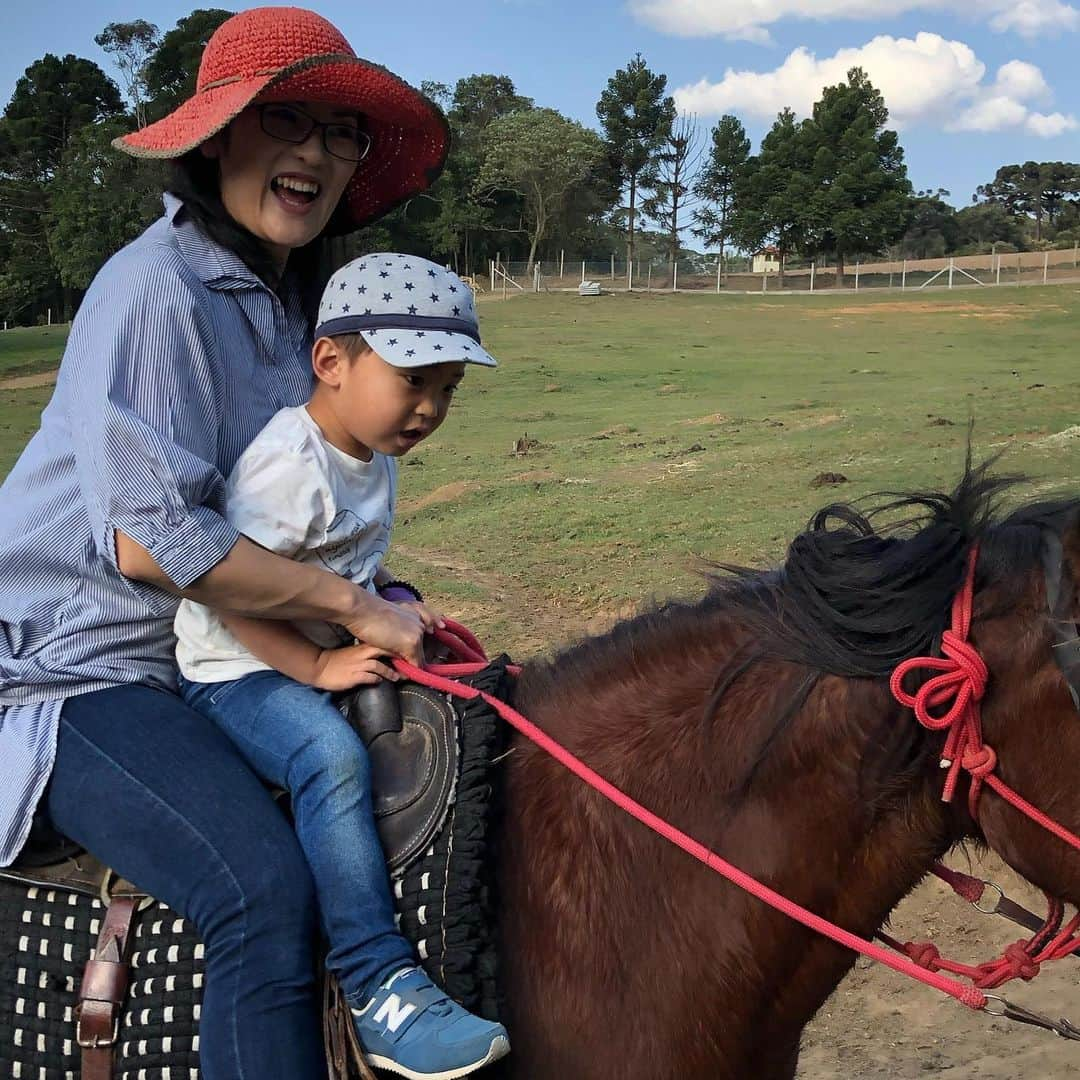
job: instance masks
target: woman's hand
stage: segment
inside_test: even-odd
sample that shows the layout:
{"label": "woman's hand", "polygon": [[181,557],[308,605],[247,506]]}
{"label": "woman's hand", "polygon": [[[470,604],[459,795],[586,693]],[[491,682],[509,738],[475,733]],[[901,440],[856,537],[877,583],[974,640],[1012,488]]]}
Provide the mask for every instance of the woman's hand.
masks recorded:
{"label": "woman's hand", "polygon": [[397,607],[415,611],[424,626],[426,633],[431,634],[436,628],[445,628],[445,618],[441,612],[425,602],[412,600],[408,601],[392,601]]}
{"label": "woman's hand", "polygon": [[377,683],[383,680],[398,681],[401,676],[386,662],[386,650],[364,643],[351,646],[322,650],[316,660],[312,685],[327,691],[347,691],[357,686]]}
{"label": "woman's hand", "polygon": [[417,666],[422,666],[424,662],[424,638],[426,631],[425,623],[416,608],[423,605],[390,603],[364,591],[359,598],[361,602],[350,617],[342,623],[353,635],[367,646],[376,647],[378,655],[398,656]]}

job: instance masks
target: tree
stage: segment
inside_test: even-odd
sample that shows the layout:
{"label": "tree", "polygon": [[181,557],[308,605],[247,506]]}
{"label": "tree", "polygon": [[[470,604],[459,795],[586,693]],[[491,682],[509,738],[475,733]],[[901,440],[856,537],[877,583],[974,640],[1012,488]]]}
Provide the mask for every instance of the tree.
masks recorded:
{"label": "tree", "polygon": [[901,241],[903,257],[918,259],[938,258],[954,252],[960,241],[960,231],[955,208],[944,201],[951,196],[947,190],[939,189],[935,191],[919,191],[911,201],[911,221]]}
{"label": "tree", "polygon": [[62,58],[49,54],[32,64],[20,78],[0,121],[0,233],[5,236],[5,259],[0,274],[0,308],[10,320],[31,318],[49,306],[59,311],[70,306],[71,297],[59,290],[59,275],[52,260],[47,242],[51,184],[70,142],[82,128],[101,120],[124,112],[119,90],[94,62],[68,54]]}
{"label": "tree", "polygon": [[531,273],[539,245],[551,225],[564,210],[575,186],[583,183],[598,165],[603,155],[603,144],[596,134],[553,110],[544,108],[512,113],[492,122],[485,133],[483,162],[476,183],[477,191],[483,195],[507,189],[518,193],[523,200],[524,230],[529,238],[528,268]]}
{"label": "tree", "polygon": [[132,104],[137,128],[146,125],[145,103],[147,98],[144,69],[149,58],[158,49],[158,26],[141,19],[124,23],[111,22],[94,39],[96,44],[113,57],[128,96]]}
{"label": "tree", "polygon": [[733,221],[738,187],[746,173],[751,145],[741,122],[734,116],[724,115],[712,130],[708,156],[695,184],[694,191],[703,204],[695,211],[693,233],[710,246],[718,246],[722,275],[723,273],[726,245],[733,237]]}
{"label": "tree", "polygon": [[856,253],[878,253],[900,238],[908,227],[912,191],[897,133],[885,128],[889,115],[883,98],[862,69],[855,66],[848,73],[847,82],[826,88],[802,129],[814,195],[806,210],[817,234],[816,250],[835,254],[838,287],[844,286],[844,256]]}
{"label": "tree", "polygon": [[452,126],[461,133],[466,142],[475,143],[489,124],[503,116],[533,108],[534,103],[531,98],[518,94],[510,76],[487,74],[475,74],[459,80],[454,89],[448,114],[448,118]]}
{"label": "tree", "polygon": [[214,31],[235,13],[222,9],[196,9],[189,15],[178,20],[176,26],[164,34],[156,50],[143,67],[142,75],[148,99],[146,114],[151,121],[160,119],[193,94],[203,51]]}
{"label": "tree", "polygon": [[1028,161],[1022,165],[1009,165],[999,168],[992,183],[978,187],[975,197],[1002,206],[1014,217],[1030,217],[1035,220],[1035,242],[1042,241],[1044,220],[1053,226],[1060,211],[1070,200],[1080,194],[1080,164],[1073,163]]}
{"label": "tree", "polygon": [[655,171],[649,178],[649,193],[642,205],[643,212],[656,221],[668,236],[667,253],[669,266],[673,272],[680,248],[679,234],[681,215],[695,206],[697,198],[693,186],[702,153],[696,118],[684,114],[673,123],[657,152],[655,160]]}
{"label": "tree", "polygon": [[638,189],[654,160],[654,155],[670,130],[675,117],[675,106],[672,98],[665,95],[667,76],[653,73],[640,53],[611,77],[596,106],[596,112],[604,132],[609,166],[620,191],[628,188],[627,227],[627,260],[633,262]]}
{"label": "tree", "polygon": [[28,68],[18,82],[3,115],[6,146],[17,162],[17,170],[25,177],[46,182],[54,173],[72,135],[85,125],[123,112],[123,104],[118,88],[93,61],[69,54],[62,58],[47,54]]}
{"label": "tree", "polygon": [[1024,245],[1024,233],[1020,219],[1011,216],[1003,206],[990,202],[985,202],[966,207],[957,212],[955,217],[956,239],[957,248],[967,248],[979,253],[988,248],[1008,247],[1019,251]]}
{"label": "tree", "polygon": [[785,257],[796,251],[805,251],[814,246],[812,219],[808,213],[813,190],[809,177],[809,161],[802,126],[798,124],[792,109],[784,109],[762,141],[759,155],[750,158],[738,183],[736,193],[737,208],[732,220],[732,235],[738,245],[753,253],[768,244],[774,245],[780,252],[779,283],[783,286]]}
{"label": "tree", "polygon": [[59,169],[50,186],[51,209],[47,221],[48,246],[62,283],[68,287],[84,291],[103,263],[121,247],[136,237],[160,211],[159,195],[162,185],[154,171],[127,155],[117,153],[111,146],[111,140],[129,129],[123,121],[110,120],[82,128],[71,140]]}

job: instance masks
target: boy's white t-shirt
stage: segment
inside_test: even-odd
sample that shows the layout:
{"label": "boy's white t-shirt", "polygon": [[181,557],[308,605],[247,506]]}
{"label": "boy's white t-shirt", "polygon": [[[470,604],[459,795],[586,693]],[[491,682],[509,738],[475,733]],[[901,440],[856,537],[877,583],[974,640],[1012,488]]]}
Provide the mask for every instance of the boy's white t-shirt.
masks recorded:
{"label": "boy's white t-shirt", "polygon": [[[329,443],[304,406],[280,409],[237,460],[226,487],[226,517],[243,535],[278,554],[331,571],[374,591],[374,577],[388,549],[396,496],[396,459],[374,452],[368,462],[349,456]],[[176,613],[177,659],[181,673],[190,681],[208,683],[227,681],[269,668],[248,651],[226,628],[214,610],[185,599]],[[347,632],[326,622],[297,622],[292,625],[325,649],[352,642]]]}

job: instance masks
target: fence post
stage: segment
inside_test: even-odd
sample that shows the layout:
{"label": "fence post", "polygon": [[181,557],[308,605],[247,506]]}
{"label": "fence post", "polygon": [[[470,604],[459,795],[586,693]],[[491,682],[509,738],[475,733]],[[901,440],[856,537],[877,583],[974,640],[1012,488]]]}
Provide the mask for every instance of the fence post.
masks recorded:
{"label": "fence post", "polygon": [[627,269],[627,291],[632,293],[633,289],[634,269],[634,264],[632,260],[628,260]]}
{"label": "fence post", "polygon": [[902,291],[906,291],[907,262],[906,257],[903,261],[902,270],[902,282],[901,287]]}
{"label": "fence post", "polygon": [[564,275],[565,255],[565,251],[563,248],[560,253],[560,269],[559,276],[561,280]]}
{"label": "fence post", "polygon": [[583,284],[586,279],[586,262],[584,259],[582,262],[582,273],[581,280]]}
{"label": "fence post", "polygon": [[651,261],[648,265],[647,280],[647,291],[651,293],[651,284],[652,266]]}
{"label": "fence post", "polygon": [[809,290],[811,294],[815,291],[815,282],[816,262],[812,261],[810,271],[810,283]]}
{"label": "fence post", "polygon": [[47,310],[47,325],[51,327],[51,306]]}
{"label": "fence post", "polygon": [[995,284],[1000,287],[1001,269],[1001,256],[999,253],[996,257]]}
{"label": "fence post", "polygon": [[1047,250],[1044,254],[1043,281],[1044,286],[1048,283],[1048,273],[1049,253]]}
{"label": "fence post", "polygon": [[762,291],[764,295],[767,291],[767,270],[763,274],[763,280]]}
{"label": "fence post", "polygon": [[953,289],[954,269],[954,258],[950,256],[948,272],[948,288]]}
{"label": "fence post", "polygon": [[716,284],[716,291],[718,295],[721,290],[721,280],[722,260],[718,257]]}
{"label": "fence post", "polygon": [[673,270],[672,289],[673,293],[678,291],[677,279],[678,273],[677,261],[673,261]]}
{"label": "fence post", "polygon": [[495,289],[495,264],[494,260],[489,260],[490,267],[491,287],[491,292],[494,293]]}
{"label": "fence post", "polygon": [[615,279],[615,256],[612,252],[611,259],[611,267],[610,272],[611,280],[614,281]]}

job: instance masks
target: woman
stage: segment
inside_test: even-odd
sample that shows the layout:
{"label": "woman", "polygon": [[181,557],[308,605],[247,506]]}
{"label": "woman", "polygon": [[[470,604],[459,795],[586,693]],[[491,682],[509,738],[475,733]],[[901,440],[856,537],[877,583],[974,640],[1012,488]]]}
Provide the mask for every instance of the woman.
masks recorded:
{"label": "woman", "polygon": [[280,407],[304,403],[311,389],[310,318],[297,274],[320,236],[355,229],[431,183],[446,160],[448,129],[437,108],[390,73],[357,58],[341,34],[318,15],[293,8],[263,8],[236,15],[221,26],[205,49],[194,96],[163,120],[116,141],[119,148],[137,156],[176,159],[176,176],[163,218],[101,269],[75,320],[53,397],[37,432],[4,484],[0,545],[0,865],[11,863],[26,840],[35,811],[114,869],[192,920],[205,941],[207,970],[199,1038],[204,1080],[302,1080],[324,1075],[312,956],[317,923],[310,875],[286,820],[228,740],[175,694],[172,618],[180,597],[259,617],[335,621],[386,652],[419,661],[423,631],[418,617],[321,570],[277,556],[238,536],[222,517],[223,479],[247,443]]}

